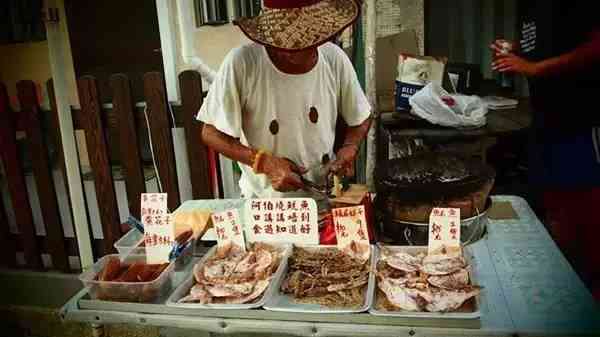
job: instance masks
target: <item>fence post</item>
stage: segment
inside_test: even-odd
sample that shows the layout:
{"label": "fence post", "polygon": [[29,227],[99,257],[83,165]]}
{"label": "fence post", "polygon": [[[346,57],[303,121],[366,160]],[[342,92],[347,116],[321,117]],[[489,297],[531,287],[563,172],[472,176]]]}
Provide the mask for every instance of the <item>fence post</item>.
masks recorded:
{"label": "fence post", "polygon": [[120,221],[111,167],[109,160],[103,125],[101,115],[101,109],[96,81],[94,77],[90,76],[84,76],[77,81],[81,108],[81,118],[86,135],[86,140],[90,162],[92,168],[103,231],[103,242],[104,254],[108,254],[114,252],[113,243],[121,237]]}
{"label": "fence post", "polygon": [[65,247],[65,240],[59,213],[58,212],[58,202],[55,192],[54,183],[51,172],[52,169],[48,157],[48,150],[42,134],[39,116],[40,110],[37,101],[36,90],[34,82],[30,81],[19,81],[17,84],[17,90],[21,108],[21,113],[25,121],[25,130],[27,137],[27,143],[32,155],[31,156],[33,170],[38,196],[46,230],[46,239],[48,246],[48,252],[52,257],[52,261],[54,268],[67,272],[70,270]]}
{"label": "fence post", "polygon": [[162,74],[158,72],[149,72],[144,75],[144,93],[146,100],[149,125],[149,131],[151,134],[151,142],[157,168],[160,178],[161,185],[164,193],[168,193],[168,206],[171,212],[179,206],[180,202],[175,164],[175,160],[173,142],[171,128],[171,114],[168,109],[165,90],[165,86]]}
{"label": "fence post", "polygon": [[[16,139],[15,121],[13,113],[7,104],[0,108],[0,156],[2,159],[6,174],[7,182],[16,219],[23,245],[25,256],[26,264],[29,268],[41,270],[43,267],[40,252],[37,241],[32,212],[28,197],[24,174],[20,164]],[[0,96],[8,97],[5,86],[0,87]]]}
{"label": "fence post", "polygon": [[202,106],[203,100],[202,82],[199,74],[195,71],[184,71],[179,76],[185,133],[190,166],[192,189],[194,199],[213,199],[212,187],[210,183],[210,168],[208,158],[209,154],[207,146],[201,141],[202,123],[196,120],[196,116]]}
{"label": "fence post", "polygon": [[140,148],[135,120],[135,106],[131,94],[130,82],[127,76],[123,74],[116,74],[110,77],[110,83],[113,93],[113,113],[117,116],[120,145],[120,158],[124,174],[130,214],[140,219],[140,195],[145,192],[145,181],[143,168],[141,162]]}
{"label": "fence post", "polygon": [[[13,240],[11,240],[10,230],[8,220],[1,195],[0,196],[0,263],[5,266],[10,267],[16,267],[16,248]],[[10,110],[9,105],[9,99],[5,85],[0,82],[0,123],[4,123],[4,115],[9,113]],[[0,130],[0,148],[3,148],[2,132]],[[2,154],[0,151],[0,164],[2,164]]]}

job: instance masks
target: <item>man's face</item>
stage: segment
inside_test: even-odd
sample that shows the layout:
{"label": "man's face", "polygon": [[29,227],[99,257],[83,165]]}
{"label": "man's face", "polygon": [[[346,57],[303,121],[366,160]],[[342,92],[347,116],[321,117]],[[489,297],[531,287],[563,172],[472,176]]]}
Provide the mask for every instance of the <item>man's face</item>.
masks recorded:
{"label": "man's face", "polygon": [[286,60],[287,63],[289,63],[300,66],[308,64],[312,64],[314,61],[314,57],[316,54],[316,48],[305,49],[307,50],[297,51],[270,50],[271,56],[281,60]]}

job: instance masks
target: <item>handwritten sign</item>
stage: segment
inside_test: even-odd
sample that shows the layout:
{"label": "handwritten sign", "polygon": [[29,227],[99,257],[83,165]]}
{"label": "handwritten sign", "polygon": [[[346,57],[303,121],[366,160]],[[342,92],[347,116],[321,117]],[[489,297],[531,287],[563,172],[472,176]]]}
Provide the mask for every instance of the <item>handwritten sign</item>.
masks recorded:
{"label": "handwritten sign", "polygon": [[252,199],[248,200],[245,206],[247,218],[245,231],[250,242],[262,241],[263,242],[273,242],[311,244],[319,244],[318,218],[317,207],[315,200],[308,198],[282,198],[278,199]]}
{"label": "handwritten sign", "polygon": [[460,209],[454,208],[434,208],[430,214],[428,250],[429,254],[439,253],[442,248],[451,249],[460,248]]}
{"label": "handwritten sign", "polygon": [[334,225],[336,233],[337,245],[340,250],[345,251],[364,259],[368,259],[370,252],[370,246],[364,206],[359,206],[342,208],[337,208],[332,211],[333,215]]}
{"label": "handwritten sign", "polygon": [[175,236],[173,222],[167,208],[167,193],[143,193],[141,196],[141,220],[144,226],[144,238],[146,254],[146,259],[148,264],[159,264],[169,262],[169,255],[173,246]]}
{"label": "handwritten sign", "polygon": [[221,212],[215,213],[211,215],[217,240],[217,245],[220,247],[232,244],[239,246],[245,252],[245,243],[243,229],[237,208]]}

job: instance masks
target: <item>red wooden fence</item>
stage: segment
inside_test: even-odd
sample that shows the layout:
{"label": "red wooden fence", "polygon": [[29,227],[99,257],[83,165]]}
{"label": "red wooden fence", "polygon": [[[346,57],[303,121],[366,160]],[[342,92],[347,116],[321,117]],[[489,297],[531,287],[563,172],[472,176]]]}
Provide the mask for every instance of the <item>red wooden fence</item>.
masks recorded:
{"label": "red wooden fence", "polygon": [[[172,211],[180,205],[179,191],[171,127],[180,126],[185,128],[193,198],[198,199],[214,198],[209,165],[209,156],[215,156],[200,141],[201,124],[194,121],[203,99],[201,80],[198,73],[188,70],[180,75],[182,105],[173,107],[174,113],[169,108],[162,74],[155,72],[144,74],[145,111],[148,119],[149,130],[132,99],[130,81],[125,75],[117,74],[110,77],[110,87],[112,91],[112,109],[103,109],[99,98],[98,85],[93,77],[82,77],[77,82],[81,108],[72,110],[75,129],[84,130],[99,208],[103,239],[95,241],[94,253],[96,258],[113,252],[113,244],[123,233],[120,221],[110,159],[116,156],[120,161],[124,177],[130,214],[139,217],[140,209],[139,195],[146,189],[141,152],[141,144],[137,134],[145,134],[149,131],[160,183],[164,192],[169,193],[169,207]],[[14,212],[18,228],[18,234],[10,234],[5,208],[0,202],[0,264],[10,267],[16,266],[16,253],[20,251],[24,253],[27,268],[39,270],[44,268],[41,257],[41,253],[50,254],[53,269],[69,272],[69,256],[77,256],[76,241],[72,238],[65,238],[59,212],[51,166],[48,155],[48,147],[42,133],[42,114],[48,114],[50,137],[55,146],[58,160],[57,168],[64,177],[65,172],[53,86],[49,80],[50,111],[42,111],[37,103],[35,85],[30,81],[20,81],[17,88],[21,111],[15,112],[10,109],[6,87],[0,82],[0,152],[10,196],[10,203]],[[25,145],[31,154],[32,169],[45,227],[45,235],[37,236],[26,186],[23,166],[23,158],[19,158],[18,143],[15,136],[17,131],[24,131],[26,135]],[[110,148],[109,141],[118,143],[117,148]],[[106,139],[115,134],[118,139]]]}

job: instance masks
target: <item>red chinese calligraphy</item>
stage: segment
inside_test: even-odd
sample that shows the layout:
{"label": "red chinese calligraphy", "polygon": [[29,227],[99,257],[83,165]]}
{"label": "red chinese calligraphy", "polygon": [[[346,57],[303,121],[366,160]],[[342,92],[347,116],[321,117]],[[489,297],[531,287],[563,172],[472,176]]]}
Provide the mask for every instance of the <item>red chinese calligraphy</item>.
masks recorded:
{"label": "red chinese calligraphy", "polygon": [[259,210],[260,212],[261,208],[261,203],[258,201],[252,201],[251,204],[251,209],[254,210]]}
{"label": "red chinese calligraphy", "polygon": [[289,231],[287,231],[291,234],[297,235],[295,234],[297,234],[296,225],[292,225],[289,227]]}
{"label": "red chinese calligraphy", "polygon": [[300,206],[302,210],[304,210],[308,209],[309,206],[307,201],[305,200],[302,201]]}
{"label": "red chinese calligraphy", "polygon": [[296,212],[292,212],[292,213],[288,215],[288,220],[294,223],[296,223],[298,220],[298,216]]}
{"label": "red chinese calligraphy", "polygon": [[261,232],[261,228],[257,223],[255,226],[254,224],[253,231],[254,229],[254,234],[260,234]]}
{"label": "red chinese calligraphy", "polygon": [[281,223],[285,222],[285,218],[284,213],[277,213],[276,216],[276,220],[277,222],[281,222]]}
{"label": "red chinese calligraphy", "polygon": [[217,227],[216,230],[217,237],[222,241],[223,240],[227,240],[227,236],[225,234],[225,229],[221,227]]}
{"label": "red chinese calligraphy", "polygon": [[303,224],[300,229],[300,232],[303,234],[309,234],[311,232],[311,228],[309,224]]}
{"label": "red chinese calligraphy", "polygon": [[241,232],[239,226],[237,225],[233,222],[232,223],[232,230],[233,232],[236,236],[241,234]]}
{"label": "red chinese calligraphy", "polygon": [[290,210],[297,210],[297,208],[296,201],[288,201],[287,204],[287,209]]}
{"label": "red chinese calligraphy", "polygon": [[145,203],[146,202],[148,201],[148,197],[147,194],[142,194],[142,199]]}
{"label": "red chinese calligraphy", "polygon": [[146,225],[152,225],[153,223],[152,216],[150,215],[146,215],[143,219],[143,223]]}
{"label": "red chinese calligraphy", "polygon": [[265,210],[272,211],[273,209],[273,203],[270,201],[264,201],[263,203],[263,207]]}
{"label": "red chinese calligraphy", "polygon": [[285,209],[285,205],[283,201],[278,201],[275,206],[275,209],[278,210],[283,211]]}
{"label": "red chinese calligraphy", "polygon": [[279,233],[283,233],[287,232],[287,228],[284,226],[277,225],[276,228],[276,232]]}
{"label": "red chinese calligraphy", "polygon": [[267,234],[272,234],[274,233],[272,224],[268,224],[264,226],[264,232]]}
{"label": "red chinese calligraphy", "polygon": [[452,239],[455,239],[453,240],[457,239],[457,230],[456,228],[452,228],[451,227],[450,232]]}
{"label": "red chinese calligraphy", "polygon": [[227,217],[230,221],[233,217],[233,212],[229,211],[227,211]]}
{"label": "red chinese calligraphy", "polygon": [[441,240],[441,234],[440,236],[441,230],[441,226],[435,223],[433,223],[432,226],[432,233],[434,236],[434,240]]}
{"label": "red chinese calligraphy", "polygon": [[264,221],[269,222],[273,222],[273,214],[271,213],[266,213],[264,216]]}
{"label": "red chinese calligraphy", "polygon": [[154,203],[158,202],[157,195],[155,194],[151,194],[150,199],[150,201]]}
{"label": "red chinese calligraphy", "polygon": [[301,214],[301,221],[304,222],[309,222],[310,220],[310,213],[306,212],[302,213]]}
{"label": "red chinese calligraphy", "polygon": [[456,210],[454,209],[450,209],[449,211],[449,215],[451,216],[455,216],[456,214]]}

